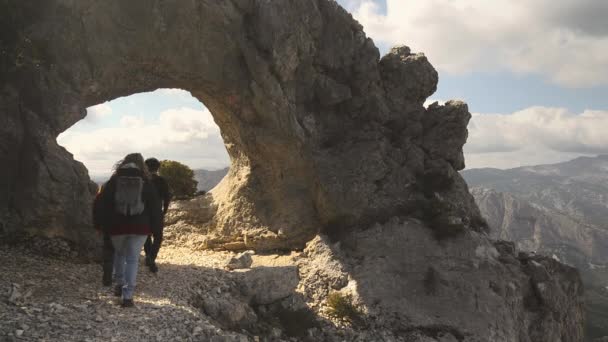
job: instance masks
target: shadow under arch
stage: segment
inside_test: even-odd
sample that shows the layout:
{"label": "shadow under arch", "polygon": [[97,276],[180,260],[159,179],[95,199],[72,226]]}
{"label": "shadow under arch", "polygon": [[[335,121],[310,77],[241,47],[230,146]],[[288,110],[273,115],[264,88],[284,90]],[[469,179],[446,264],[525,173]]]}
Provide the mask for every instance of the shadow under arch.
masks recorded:
{"label": "shadow under arch", "polygon": [[300,249],[322,228],[365,226],[398,215],[405,215],[428,202],[420,188],[425,177],[439,180],[436,190],[464,216],[479,216],[472,198],[460,184],[457,170],[464,168],[463,150],[469,113],[463,102],[450,102],[425,109],[423,101],[436,90],[438,75],[425,57],[398,46],[380,60],[379,51],[351,15],[332,0],[292,1],[235,0],[226,2],[198,1],[76,1],[50,0],[39,6],[15,5],[34,13],[19,19],[23,26],[15,29],[37,45],[30,52],[42,62],[12,71],[0,99],[8,123],[0,133],[8,148],[1,150],[0,160],[17,167],[0,171],[0,185],[9,190],[0,194],[0,221],[7,231],[28,230],[38,234],[67,237],[86,246],[94,243],[90,233],[90,181],[83,166],[55,142],[57,135],[85,116],[86,108],[111,99],[161,88],[183,88],[207,106],[220,129],[233,164],[229,174],[214,192],[213,200],[218,208],[214,218],[218,231],[228,239],[243,238],[246,249]]}
{"label": "shadow under arch", "polygon": [[154,2],[136,1],[128,3],[117,1],[103,2],[88,1],[69,3],[51,0],[27,29],[45,43],[45,52],[51,62],[42,69],[45,80],[38,80],[35,75],[20,75],[31,78],[32,87],[20,87],[17,95],[8,101],[16,106],[23,133],[19,138],[23,153],[13,156],[20,167],[7,178],[14,180],[3,224],[10,230],[28,230],[50,236],[61,236],[87,245],[92,243],[89,234],[91,187],[82,164],[74,161],[71,155],[54,142],[56,136],[85,116],[85,108],[117,98],[160,88],[177,88],[186,90],[207,106],[221,130],[232,164],[231,170],[214,197],[218,207],[216,222],[218,229],[228,236],[244,235],[247,231],[266,232],[270,239],[252,248],[300,247],[317,231],[319,224],[316,205],[318,188],[311,167],[310,152],[306,150],[295,116],[295,91],[282,87],[286,77],[293,79],[295,65],[278,76],[271,67],[266,53],[249,36],[255,25],[248,16],[255,13],[253,5],[243,1],[225,3],[199,2]]}

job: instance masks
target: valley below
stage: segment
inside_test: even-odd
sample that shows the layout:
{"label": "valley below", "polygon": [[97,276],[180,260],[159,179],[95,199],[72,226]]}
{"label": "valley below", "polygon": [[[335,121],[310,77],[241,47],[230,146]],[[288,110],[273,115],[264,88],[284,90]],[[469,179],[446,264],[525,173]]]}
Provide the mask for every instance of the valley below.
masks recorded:
{"label": "valley below", "polygon": [[493,239],[514,241],[520,250],[545,255],[577,268],[580,272],[585,287],[586,307],[586,340],[591,341],[608,335],[608,155],[594,157],[582,157],[566,162],[557,164],[523,167],[508,170],[490,169],[470,169],[462,172],[479,207],[490,227],[490,234]]}

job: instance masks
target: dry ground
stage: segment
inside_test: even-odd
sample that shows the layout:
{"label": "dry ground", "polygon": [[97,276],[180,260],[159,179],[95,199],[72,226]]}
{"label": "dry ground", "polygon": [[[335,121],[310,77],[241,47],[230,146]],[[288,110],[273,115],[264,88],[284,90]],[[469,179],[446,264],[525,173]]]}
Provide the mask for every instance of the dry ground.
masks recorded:
{"label": "dry ground", "polygon": [[82,263],[66,258],[51,258],[34,253],[24,248],[2,246],[0,252],[0,341],[245,341],[257,338],[221,330],[197,309],[189,305],[190,290],[194,282],[203,281],[222,283],[223,266],[233,254],[222,252],[194,252],[188,249],[167,246],[162,249],[157,262],[160,270],[158,274],[152,274],[140,263],[135,300],[137,307],[123,309],[109,287],[103,287],[101,283],[101,268],[100,264]]}

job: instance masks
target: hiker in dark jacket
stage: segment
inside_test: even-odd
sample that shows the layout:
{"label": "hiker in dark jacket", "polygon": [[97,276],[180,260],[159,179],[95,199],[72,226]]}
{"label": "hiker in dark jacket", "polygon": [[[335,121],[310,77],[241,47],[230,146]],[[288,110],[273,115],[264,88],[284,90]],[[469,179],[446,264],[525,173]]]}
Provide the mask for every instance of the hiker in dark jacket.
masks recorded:
{"label": "hiker in dark jacket", "polygon": [[103,236],[102,263],[103,274],[102,279],[102,284],[105,286],[111,286],[112,282],[113,264],[114,249],[112,245],[111,238],[108,231],[102,227],[101,222],[102,209],[101,204],[101,194],[103,190],[103,186],[100,186],[93,203],[93,223],[96,230]]}
{"label": "hiker in dark jacket", "polygon": [[122,307],[134,306],[133,297],[136,282],[139,256],[143,245],[148,235],[159,232],[162,222],[162,213],[160,205],[160,200],[153,184],[150,180],[142,155],[137,152],[126,156],[122,161],[117,164],[115,173],[106,184],[100,198],[102,208],[101,225],[108,230],[115,250],[114,259],[114,273],[116,284],[115,295],[122,296]]}
{"label": "hiker in dark jacket", "polygon": [[149,267],[150,271],[154,273],[158,272],[158,268],[156,264],[156,259],[163,239],[164,217],[168,210],[171,199],[171,196],[168,184],[164,178],[158,174],[160,163],[156,158],[148,158],[145,162],[149,172],[151,181],[154,185],[162,203],[163,223],[158,233],[148,237],[144,245],[144,250],[146,255],[145,264]]}

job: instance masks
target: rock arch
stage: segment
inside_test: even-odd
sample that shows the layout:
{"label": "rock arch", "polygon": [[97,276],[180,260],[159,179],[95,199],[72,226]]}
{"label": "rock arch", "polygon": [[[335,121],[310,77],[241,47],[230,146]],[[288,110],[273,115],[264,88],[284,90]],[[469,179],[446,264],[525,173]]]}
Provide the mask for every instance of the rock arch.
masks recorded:
{"label": "rock arch", "polygon": [[[492,243],[482,231],[485,225],[458,171],[465,166],[462,151],[470,114],[462,101],[424,107],[424,100],[435,91],[438,75],[425,57],[400,46],[381,58],[376,47],[349,14],[331,0],[241,0],[219,1],[170,0],[47,0],[1,2],[0,11],[8,19],[0,23],[0,179],[0,234],[26,230],[38,234],[63,236],[87,247],[95,244],[89,221],[92,194],[86,168],[55,142],[58,134],[85,116],[87,107],[117,97],[160,88],[181,88],[189,91],[209,108],[222,132],[233,167],[214,195],[216,235],[226,244],[236,241],[245,249],[300,248],[320,230],[341,241],[341,245],[315,238],[307,252],[347,269],[363,302],[397,334],[412,332],[425,341],[431,337],[473,340],[577,341],[582,339],[582,287],[577,271],[546,258],[518,254],[510,243]],[[313,271],[313,282],[322,277]]]}
{"label": "rock arch", "polygon": [[246,247],[259,249],[300,247],[320,230],[332,233],[398,216],[426,216],[438,204],[445,218],[474,229],[481,228],[479,213],[457,171],[464,167],[462,148],[470,115],[464,103],[456,102],[424,108],[423,103],[436,89],[437,73],[422,54],[412,54],[407,47],[396,48],[380,60],[378,50],[353,18],[333,1],[271,1],[245,0],[219,1],[135,0],[131,1],[53,0],[41,5],[17,4],[15,25],[9,28],[30,43],[15,42],[11,49],[24,51],[26,63],[6,63],[0,104],[4,122],[0,135],[5,147],[0,152],[0,161],[11,168],[2,170],[2,224],[5,231],[21,229],[65,237],[77,241],[87,241],[91,192],[85,168],[54,142],[57,135],[85,116],[86,107],[118,97],[159,88],[181,88],[189,91],[209,108],[222,132],[233,166],[214,199],[218,209],[215,217],[218,233],[228,241],[245,237]]}

